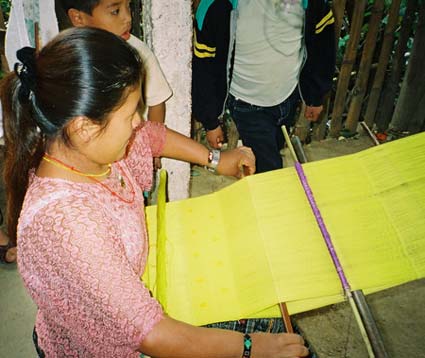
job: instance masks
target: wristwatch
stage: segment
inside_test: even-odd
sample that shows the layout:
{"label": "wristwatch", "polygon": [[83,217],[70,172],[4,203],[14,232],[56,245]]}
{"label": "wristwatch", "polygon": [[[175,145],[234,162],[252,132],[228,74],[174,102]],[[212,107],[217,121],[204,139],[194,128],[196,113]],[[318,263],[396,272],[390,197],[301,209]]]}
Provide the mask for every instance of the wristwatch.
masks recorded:
{"label": "wristwatch", "polygon": [[210,151],[208,155],[208,163],[206,167],[206,169],[207,169],[212,172],[215,173],[219,162],[221,153],[220,150],[214,149]]}

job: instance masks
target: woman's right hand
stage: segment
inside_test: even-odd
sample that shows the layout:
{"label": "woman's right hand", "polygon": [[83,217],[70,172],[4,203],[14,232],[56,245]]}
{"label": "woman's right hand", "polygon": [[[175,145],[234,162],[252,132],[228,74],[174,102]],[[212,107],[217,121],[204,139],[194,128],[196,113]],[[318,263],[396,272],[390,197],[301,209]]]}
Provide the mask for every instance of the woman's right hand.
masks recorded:
{"label": "woman's right hand", "polygon": [[[176,357],[199,358],[215,357],[216,358],[238,358],[242,357],[244,343],[243,334],[236,331],[214,328],[196,327],[180,321],[175,320],[169,317],[165,316],[160,322],[156,323],[152,330],[149,332],[141,343],[139,351],[152,357],[176,358]],[[309,353],[307,348],[304,345],[304,341],[302,337],[296,334],[292,334],[282,333],[278,334],[266,333],[250,333],[252,343],[251,354],[251,358],[292,358],[307,357]]]}
{"label": "woman's right hand", "polygon": [[308,349],[304,345],[304,340],[299,334],[285,333],[274,334],[268,333],[261,333],[259,332],[250,334],[252,341],[252,345],[251,358],[292,358],[307,357],[309,353]]}

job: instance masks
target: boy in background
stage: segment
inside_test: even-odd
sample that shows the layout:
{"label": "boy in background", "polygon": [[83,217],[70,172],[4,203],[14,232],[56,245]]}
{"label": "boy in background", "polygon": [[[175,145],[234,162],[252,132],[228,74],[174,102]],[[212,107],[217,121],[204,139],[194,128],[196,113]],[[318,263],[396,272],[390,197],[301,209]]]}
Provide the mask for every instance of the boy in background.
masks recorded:
{"label": "boy in background", "polygon": [[[130,34],[132,20],[131,16],[129,0],[60,0],[63,8],[73,26],[78,27],[85,27],[83,26],[98,28],[111,32],[127,41],[131,45],[138,51],[143,61],[145,69],[144,87],[142,91],[147,109],[147,119],[151,121],[159,122],[163,123],[165,119],[166,108],[165,103],[172,95],[172,91],[161,69],[156,57],[146,44],[136,37]],[[159,158],[155,158],[155,167],[160,168],[160,163]]]}

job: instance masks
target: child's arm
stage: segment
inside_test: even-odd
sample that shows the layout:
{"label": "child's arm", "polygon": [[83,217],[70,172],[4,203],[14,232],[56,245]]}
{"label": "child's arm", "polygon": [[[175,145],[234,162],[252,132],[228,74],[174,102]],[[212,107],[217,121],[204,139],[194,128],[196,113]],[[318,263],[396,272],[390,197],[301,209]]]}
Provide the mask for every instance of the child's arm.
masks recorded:
{"label": "child's arm", "polygon": [[165,102],[161,102],[160,104],[149,106],[148,109],[147,117],[149,121],[155,122],[164,123],[165,119],[165,115],[166,111]]}

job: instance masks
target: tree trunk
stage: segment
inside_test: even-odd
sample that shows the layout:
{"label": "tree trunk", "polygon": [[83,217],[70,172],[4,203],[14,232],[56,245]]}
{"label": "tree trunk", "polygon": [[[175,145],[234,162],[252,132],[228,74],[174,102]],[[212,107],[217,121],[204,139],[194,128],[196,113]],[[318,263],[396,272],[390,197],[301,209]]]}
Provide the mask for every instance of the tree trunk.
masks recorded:
{"label": "tree trunk", "polygon": [[372,14],[370,19],[368,32],[366,38],[355,86],[353,90],[353,97],[351,102],[345,127],[351,132],[356,132],[364,97],[365,95],[375,48],[378,33],[379,33],[382,15],[384,10],[384,0],[376,0],[372,9]]}
{"label": "tree trunk", "polygon": [[388,22],[384,34],[384,38],[378,63],[378,68],[375,76],[373,85],[370,92],[368,104],[365,116],[365,121],[369,128],[373,128],[377,108],[389,60],[391,56],[391,51],[394,45],[394,35],[396,27],[399,22],[399,15],[401,0],[393,0],[389,12]]}
{"label": "tree trunk", "polygon": [[382,133],[386,130],[391,119],[394,109],[395,99],[398,91],[405,60],[404,56],[406,52],[408,39],[412,30],[415,14],[415,10],[417,7],[417,0],[408,0],[405,15],[402,22],[402,26],[397,46],[393,60],[391,73],[389,77],[385,82],[384,89],[381,94],[380,101],[375,121],[376,121],[377,131]]}
{"label": "tree trunk", "polygon": [[419,18],[412,51],[408,66],[399,97],[390,126],[393,130],[402,131],[407,130],[413,133],[419,132],[423,127],[425,107],[425,71],[422,69],[425,62],[425,2],[422,2],[419,11]]}

